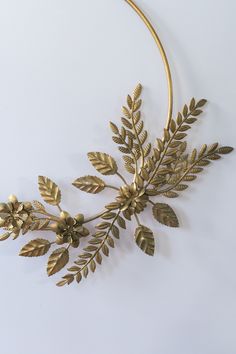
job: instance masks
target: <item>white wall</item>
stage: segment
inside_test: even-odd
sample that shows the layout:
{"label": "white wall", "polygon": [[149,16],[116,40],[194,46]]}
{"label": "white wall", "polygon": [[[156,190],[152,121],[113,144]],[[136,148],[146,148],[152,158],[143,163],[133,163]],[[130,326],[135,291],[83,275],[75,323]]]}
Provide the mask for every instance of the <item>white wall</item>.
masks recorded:
{"label": "white wall", "polygon": [[[132,227],[124,233],[116,248],[95,274],[80,284],[60,289],[53,285],[60,277],[47,278],[45,271],[46,258],[30,260],[17,257],[18,252],[30,234],[14,242],[8,241],[0,244],[0,353],[5,354],[80,354],[232,354],[236,352],[235,331],[236,308],[235,295],[236,288],[235,183],[236,178],[235,157],[235,153],[216,162],[177,200],[168,200],[179,216],[181,228],[177,230],[161,226],[152,220],[151,214],[145,213],[142,220],[155,231],[159,249],[153,259],[141,253],[133,241]],[[95,172],[85,157],[90,150],[109,152],[121,162],[121,158],[111,139],[108,120],[119,121],[120,109],[126,95],[140,81],[144,86],[144,116],[152,138],[160,134],[163,127],[167,104],[166,85],[162,64],[152,39],[140,20],[122,0],[63,1],[59,0],[0,0],[0,105],[1,127],[1,186],[0,197],[3,202],[11,192],[21,199],[38,199],[37,175],[47,175],[59,183],[63,191],[63,207],[73,213],[77,211],[93,214],[114,196],[106,193],[102,196],[88,196],[74,189],[70,184],[76,177]],[[166,47],[172,68],[175,90],[175,112],[193,97],[210,99],[205,113],[190,135],[190,147],[218,141],[225,145],[235,146],[235,80],[236,76],[235,23],[236,2],[232,0],[178,0],[139,0],[138,4],[150,15]]]}

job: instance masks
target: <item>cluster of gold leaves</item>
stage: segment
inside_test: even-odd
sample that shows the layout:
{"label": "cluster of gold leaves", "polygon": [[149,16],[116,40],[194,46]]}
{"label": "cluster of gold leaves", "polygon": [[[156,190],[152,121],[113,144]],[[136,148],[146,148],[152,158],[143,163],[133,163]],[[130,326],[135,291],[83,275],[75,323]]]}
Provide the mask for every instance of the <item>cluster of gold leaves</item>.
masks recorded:
{"label": "cluster of gold leaves", "polygon": [[[106,153],[98,152],[90,152],[87,157],[95,169],[104,176],[115,175],[123,182],[119,187],[110,185],[97,176],[85,176],[76,179],[72,185],[84,192],[95,194],[102,192],[106,188],[110,188],[118,192],[113,202],[109,203],[100,214],[85,219],[82,214],[72,217],[60,208],[61,198],[61,192],[58,186],[47,177],[39,177],[39,190],[42,197],[45,202],[58,208],[59,215],[54,215],[46,211],[44,205],[35,200],[30,207],[24,203],[13,204],[12,200],[7,204],[1,203],[0,208],[0,225],[7,230],[0,238],[0,240],[6,240],[13,232],[15,223],[19,218],[17,213],[24,213],[25,221],[17,225],[17,237],[20,230],[23,235],[29,231],[51,231],[57,234],[57,238],[53,242],[40,238],[31,241],[22,248],[19,255],[27,257],[36,257],[45,255],[53,245],[66,243],[66,247],[56,248],[49,257],[47,265],[47,272],[49,276],[55,274],[68,264],[70,247],[78,247],[80,237],[90,236],[87,243],[67,272],[56,285],[63,286],[71,283],[75,280],[79,283],[83,278],[87,278],[89,272],[95,272],[97,265],[101,264],[104,256],[109,257],[110,248],[114,248],[116,239],[120,238],[120,229],[126,229],[126,222],[134,218],[137,224],[134,234],[134,239],[138,247],[147,254],[153,256],[155,249],[155,240],[154,233],[146,226],[140,223],[139,216],[148,204],[152,204],[153,217],[162,224],[171,227],[179,227],[179,222],[177,216],[172,207],[165,203],[153,201],[152,198],[161,196],[169,198],[177,198],[182,191],[188,188],[188,183],[196,179],[197,175],[202,172],[205,166],[209,165],[212,161],[220,159],[222,155],[230,153],[233,149],[229,147],[220,147],[217,142],[209,146],[204,144],[199,150],[195,149],[190,153],[186,153],[187,145],[186,138],[187,134],[202,112],[202,108],[207,102],[203,99],[197,102],[193,97],[189,106],[185,105],[182,111],[178,113],[177,118],[170,121],[169,128],[164,130],[162,139],[157,139],[154,147],[147,141],[148,134],[144,127],[140,109],[142,104],[141,95],[143,87],[139,84],[135,89],[132,95],[127,95],[127,105],[123,107],[120,127],[111,122],[110,125],[113,135],[112,139],[118,146],[119,151],[123,154],[124,166],[125,170],[133,176],[129,184],[119,171],[115,159]],[[91,235],[84,225],[96,220],[100,219]],[[62,227],[64,224],[63,236],[59,234]]]}

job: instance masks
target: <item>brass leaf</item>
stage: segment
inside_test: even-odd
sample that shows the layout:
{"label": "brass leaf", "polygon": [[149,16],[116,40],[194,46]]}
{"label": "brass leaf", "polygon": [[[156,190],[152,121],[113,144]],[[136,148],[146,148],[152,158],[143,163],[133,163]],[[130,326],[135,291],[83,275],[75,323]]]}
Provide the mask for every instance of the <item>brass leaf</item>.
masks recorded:
{"label": "brass leaf", "polygon": [[68,263],[69,259],[69,254],[68,249],[64,248],[60,248],[56,250],[50,255],[50,256],[48,260],[47,269],[48,276],[50,276],[58,272]]}
{"label": "brass leaf", "polygon": [[179,223],[176,215],[172,208],[167,204],[161,203],[156,203],[153,207],[153,214],[156,220],[163,224],[167,226],[174,227],[179,227]]}
{"label": "brass leaf", "polygon": [[135,240],[140,249],[148,255],[152,256],[154,255],[155,245],[154,236],[152,231],[148,228],[142,225],[138,227],[135,232]]}
{"label": "brass leaf", "polygon": [[73,183],[73,185],[83,191],[89,193],[96,194],[104,190],[105,186],[105,182],[99,178],[95,176],[86,176],[76,179]]}
{"label": "brass leaf", "polygon": [[90,152],[89,154],[88,152],[88,157],[93,166],[95,167],[97,171],[104,175],[113,175],[117,173],[118,168],[115,160],[109,155],[105,153],[95,152]]}
{"label": "brass leaf", "polygon": [[51,244],[48,240],[44,239],[36,239],[31,241],[22,248],[19,255],[21,256],[28,257],[37,257],[45,255],[49,250],[51,246]]}
{"label": "brass leaf", "polygon": [[8,239],[10,236],[11,235],[10,232],[7,232],[1,235],[0,236],[0,241],[4,241]]}
{"label": "brass leaf", "polygon": [[61,192],[59,188],[53,181],[46,177],[40,176],[38,178],[39,190],[41,195],[45,202],[51,205],[59,205],[61,201]]}

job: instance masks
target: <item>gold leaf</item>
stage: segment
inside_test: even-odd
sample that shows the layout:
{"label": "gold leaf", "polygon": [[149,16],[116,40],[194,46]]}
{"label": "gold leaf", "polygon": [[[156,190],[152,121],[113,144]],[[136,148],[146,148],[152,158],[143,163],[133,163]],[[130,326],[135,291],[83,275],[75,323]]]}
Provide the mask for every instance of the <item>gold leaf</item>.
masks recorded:
{"label": "gold leaf", "polygon": [[182,119],[182,115],[179,111],[177,118],[177,124],[180,125],[181,125],[183,118]]}
{"label": "gold leaf", "polygon": [[189,108],[191,112],[195,107],[196,103],[194,98],[192,98],[190,104]]}
{"label": "gold leaf", "polygon": [[36,239],[31,241],[22,248],[19,255],[21,256],[28,257],[37,257],[45,255],[49,250],[51,245],[51,244],[48,240],[42,239]]}
{"label": "gold leaf", "polygon": [[137,100],[140,96],[142,92],[142,85],[140,84],[138,84],[133,93],[134,100]]}
{"label": "gold leaf", "polygon": [[133,102],[131,97],[129,94],[127,97],[127,103],[129,108],[132,109]]}
{"label": "gold leaf", "polygon": [[184,177],[183,180],[184,181],[192,181],[196,179],[198,177],[194,175],[188,175]]}
{"label": "gold leaf", "polygon": [[95,167],[97,171],[104,175],[112,175],[116,174],[118,169],[115,160],[109,155],[105,153],[95,152],[90,152],[89,154],[88,152],[88,157],[93,166]]}
{"label": "gold leaf", "polygon": [[41,195],[45,202],[51,205],[59,205],[61,201],[61,192],[59,188],[53,181],[46,177],[40,176],[38,178],[39,190]]}
{"label": "gold leaf", "polygon": [[55,284],[59,287],[61,287],[66,285],[67,284],[68,284],[67,280],[65,279],[63,280],[62,280]]}
{"label": "gold leaf", "polygon": [[113,225],[111,229],[113,236],[117,239],[119,239],[119,234],[120,234],[119,230],[117,226]]}
{"label": "gold leaf", "polygon": [[175,135],[174,138],[176,140],[181,140],[186,137],[187,134],[185,133],[179,133]]}
{"label": "gold leaf", "polygon": [[188,120],[187,118],[185,122],[188,124],[194,124],[192,123],[196,122],[197,119],[195,118],[188,118]]}
{"label": "gold leaf", "polygon": [[115,210],[119,209],[120,205],[120,204],[116,202],[113,202],[111,203],[107,205],[106,204],[106,209],[111,210]]}
{"label": "gold leaf", "polygon": [[86,266],[85,266],[82,272],[84,277],[87,278],[89,271],[88,267]]}
{"label": "gold leaf", "polygon": [[207,100],[206,99],[202,99],[197,103],[196,108],[198,108],[203,107],[207,102]]}
{"label": "gold leaf", "polygon": [[45,211],[45,208],[43,204],[38,201],[34,200],[32,203],[35,209],[36,209],[40,210]]}
{"label": "gold leaf", "polygon": [[123,142],[123,139],[121,137],[113,136],[112,139],[116,144],[121,144],[122,146]]}
{"label": "gold leaf", "polygon": [[96,262],[99,264],[103,263],[102,262],[102,257],[100,253],[98,252],[95,257]]}
{"label": "gold leaf", "polygon": [[232,147],[226,146],[224,147],[222,147],[218,149],[218,153],[221,154],[226,154],[231,153],[234,149]]}
{"label": "gold leaf", "polygon": [[96,229],[100,230],[104,230],[108,228],[108,226],[109,228],[111,224],[107,222],[103,222],[99,223],[96,227]]}
{"label": "gold leaf", "polygon": [[121,118],[123,125],[129,129],[132,129],[132,124],[125,118]]}
{"label": "gold leaf", "polygon": [[126,223],[124,219],[120,216],[117,217],[117,222],[120,227],[124,229],[126,229]]}
{"label": "gold leaf", "polygon": [[174,227],[179,227],[179,223],[176,215],[174,211],[169,205],[162,203],[156,203],[153,207],[153,214],[156,220],[163,224],[167,226]]}
{"label": "gold leaf", "polygon": [[119,130],[116,125],[112,122],[110,122],[110,127],[112,131],[114,134],[118,134],[119,132]]}
{"label": "gold leaf", "polygon": [[112,248],[114,248],[114,240],[110,237],[108,237],[107,240],[108,245]]}
{"label": "gold leaf", "polygon": [[129,111],[126,107],[123,106],[122,109],[122,111],[126,118],[127,117],[129,120],[131,117],[131,115]]}
{"label": "gold leaf", "polygon": [[163,193],[164,196],[168,198],[174,198],[178,197],[178,194],[177,193],[172,191],[168,191],[168,192]]}
{"label": "gold leaf", "polygon": [[90,265],[90,270],[94,273],[96,269],[96,264],[94,260],[91,260]]}
{"label": "gold leaf", "polygon": [[131,165],[128,163],[125,164],[125,169],[126,169],[128,173],[129,171],[129,173],[134,175],[135,173],[135,168]]}
{"label": "gold leaf", "polygon": [[67,249],[63,247],[54,251],[50,256],[48,260],[47,269],[48,276],[50,276],[58,272],[68,263],[69,259],[69,254],[68,249]]}
{"label": "gold leaf", "polygon": [[76,279],[77,283],[80,283],[82,279],[82,276],[80,272],[76,275]]}
{"label": "gold leaf", "polygon": [[99,178],[95,176],[86,176],[76,179],[73,183],[74,186],[85,192],[89,193],[96,194],[104,190],[105,186],[105,182]]}
{"label": "gold leaf", "polygon": [[109,248],[107,247],[108,246],[104,244],[102,247],[102,251],[104,255],[108,257],[109,255]]}
{"label": "gold leaf", "polygon": [[207,149],[207,145],[205,144],[201,147],[198,157],[199,158],[203,157]]}
{"label": "gold leaf", "polygon": [[148,228],[142,225],[138,227],[135,232],[135,239],[136,243],[141,250],[147,254],[151,256],[153,256],[154,255],[155,245],[153,232]]}
{"label": "gold leaf", "polygon": [[200,115],[203,111],[199,109],[197,109],[192,112],[191,113],[192,116],[196,116]]}
{"label": "gold leaf", "polygon": [[8,239],[10,236],[11,235],[10,232],[7,232],[1,235],[0,236],[0,241],[4,241]]}

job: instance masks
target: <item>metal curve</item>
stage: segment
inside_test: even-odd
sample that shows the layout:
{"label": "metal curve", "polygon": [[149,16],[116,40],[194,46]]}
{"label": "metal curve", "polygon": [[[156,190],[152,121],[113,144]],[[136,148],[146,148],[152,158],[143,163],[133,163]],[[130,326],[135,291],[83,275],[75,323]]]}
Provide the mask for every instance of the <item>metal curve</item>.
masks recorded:
{"label": "metal curve", "polygon": [[172,118],[173,108],[173,86],[171,73],[170,68],[166,54],[163,46],[162,43],[153,26],[146,16],[142,11],[135,3],[133,0],[125,0],[125,2],[129,4],[132,7],[142,20],[150,32],[156,43],[161,55],[164,65],[166,73],[168,88],[168,111],[166,125],[166,129],[169,129],[170,122]]}

